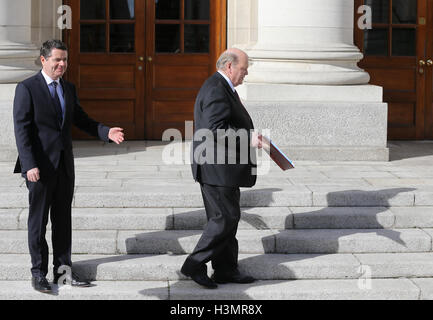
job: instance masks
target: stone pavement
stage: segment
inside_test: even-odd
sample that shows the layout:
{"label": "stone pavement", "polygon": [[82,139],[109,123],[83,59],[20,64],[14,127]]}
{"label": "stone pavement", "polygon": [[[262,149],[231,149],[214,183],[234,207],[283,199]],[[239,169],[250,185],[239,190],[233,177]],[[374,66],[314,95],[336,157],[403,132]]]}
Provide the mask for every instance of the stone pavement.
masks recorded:
{"label": "stone pavement", "polygon": [[162,161],[162,154],[170,158],[183,149],[183,157],[189,157],[188,146],[180,143],[168,150],[162,142],[140,141],[126,142],[120,146],[93,141],[75,141],[76,183],[73,205],[73,258],[75,271],[95,281],[96,286],[88,289],[61,288],[56,296],[46,296],[33,291],[30,285],[30,261],[27,245],[27,191],[23,179],[12,173],[14,162],[0,162],[0,299],[7,299],[433,299],[433,142],[389,142],[391,162],[355,161],[294,161],[296,169],[283,172],[271,162],[262,162],[258,165],[264,173],[269,165],[269,172],[258,177],[258,184],[253,189],[242,189],[241,203],[243,210],[238,235],[240,250],[240,269],[260,280],[251,285],[222,285],[216,290],[204,290],[180,274],[179,269],[186,256],[194,247],[206,222],[199,186],[192,179],[189,164],[167,164]]}

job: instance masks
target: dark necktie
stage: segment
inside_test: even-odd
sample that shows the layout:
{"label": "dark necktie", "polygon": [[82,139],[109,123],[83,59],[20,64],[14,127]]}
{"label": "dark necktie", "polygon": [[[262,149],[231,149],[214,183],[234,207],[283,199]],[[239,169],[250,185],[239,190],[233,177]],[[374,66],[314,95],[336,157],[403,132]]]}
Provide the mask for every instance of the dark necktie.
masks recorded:
{"label": "dark necktie", "polygon": [[248,113],[245,108],[236,90],[234,91],[234,95],[238,103],[240,104],[247,114],[248,114]]}
{"label": "dark necktie", "polygon": [[234,92],[235,97],[238,103],[239,102],[242,106],[242,103],[238,94],[236,90]]}
{"label": "dark necktie", "polygon": [[53,80],[52,85],[54,89],[54,93],[53,96],[52,96],[55,107],[57,113],[57,117],[60,124],[61,126],[63,122],[63,114],[61,104],[57,91],[57,87],[58,83],[54,81]]}

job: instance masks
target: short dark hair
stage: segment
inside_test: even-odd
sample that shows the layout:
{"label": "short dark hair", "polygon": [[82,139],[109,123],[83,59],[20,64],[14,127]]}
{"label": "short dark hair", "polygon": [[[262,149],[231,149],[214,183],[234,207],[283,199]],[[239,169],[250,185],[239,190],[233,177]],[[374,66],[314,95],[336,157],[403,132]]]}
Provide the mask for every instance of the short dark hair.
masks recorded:
{"label": "short dark hair", "polygon": [[40,56],[42,56],[46,59],[48,59],[52,54],[52,50],[54,49],[58,49],[66,51],[68,50],[66,45],[61,41],[60,40],[52,39],[53,40],[49,40],[43,43],[41,48],[40,51]]}

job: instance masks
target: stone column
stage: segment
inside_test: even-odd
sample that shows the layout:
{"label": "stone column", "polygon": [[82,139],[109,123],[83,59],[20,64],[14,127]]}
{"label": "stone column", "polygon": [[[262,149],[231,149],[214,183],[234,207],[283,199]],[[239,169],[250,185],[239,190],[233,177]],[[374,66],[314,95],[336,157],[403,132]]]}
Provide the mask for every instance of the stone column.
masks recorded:
{"label": "stone column", "polygon": [[382,87],[367,85],[371,77],[356,65],[364,57],[353,41],[354,13],[354,0],[229,0],[228,45],[238,47],[246,51],[250,57],[250,68],[244,84],[237,89],[253,117],[258,128],[271,129],[274,140],[297,158],[314,159],[386,160],[389,156],[386,146],[387,124],[387,106],[382,101]]}
{"label": "stone column", "polygon": [[364,57],[359,50],[353,43],[353,14],[354,10],[353,1],[343,0],[258,0],[257,5],[258,18],[257,23],[257,41],[245,47],[253,62],[248,82],[254,82],[325,85],[358,84],[367,84],[370,78],[368,74],[357,67],[357,63]]}
{"label": "stone column", "polygon": [[2,0],[0,3],[0,125],[2,129],[0,132],[0,160],[12,160],[16,155],[15,139],[13,129],[12,107],[16,84],[21,81],[31,76],[40,70],[39,53],[40,44],[45,41],[44,37],[51,38],[56,32],[54,28],[57,0]]}
{"label": "stone column", "polygon": [[31,13],[32,5],[31,0],[4,0],[0,2],[0,83],[7,83],[11,84],[16,83],[32,75],[39,67],[35,64],[38,53],[37,47],[31,42]]}

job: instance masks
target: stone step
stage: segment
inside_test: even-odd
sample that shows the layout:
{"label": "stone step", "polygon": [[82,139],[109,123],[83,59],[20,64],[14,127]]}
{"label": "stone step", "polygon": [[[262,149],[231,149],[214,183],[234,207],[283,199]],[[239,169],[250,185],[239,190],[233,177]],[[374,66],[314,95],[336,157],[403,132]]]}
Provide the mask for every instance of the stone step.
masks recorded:
{"label": "stone step", "polygon": [[[18,154],[17,149],[16,151],[16,146],[11,143],[8,145],[6,145],[0,144],[0,162],[11,161],[16,161]],[[12,164],[11,168],[13,169],[14,166]],[[12,141],[14,140],[10,140],[8,142]]]}
{"label": "stone step", "polygon": [[[206,215],[204,208],[72,208],[72,221],[74,230],[136,230],[140,229],[147,230],[201,230],[207,222]],[[288,207],[264,207],[260,208],[242,208],[242,218],[239,225],[239,229],[284,229],[293,227],[293,219],[291,211]],[[28,209],[0,209],[0,230],[27,230]],[[50,221],[47,226],[50,230]]]}
{"label": "stone step", "polygon": [[[433,277],[433,252],[423,253],[327,254],[239,254],[239,268],[241,272],[261,280],[294,280],[317,279],[357,279],[366,277],[371,278],[394,278],[409,277],[416,278]],[[73,255],[72,259],[74,272],[87,279],[99,281],[149,281],[182,280],[187,279],[179,271],[187,256],[183,255]],[[6,280],[10,281],[31,280],[30,270],[31,263],[29,254],[2,254],[0,258],[0,281]],[[208,276],[212,275],[213,271],[209,263],[208,268]],[[51,265],[47,278],[52,280]]]}
{"label": "stone step", "polygon": [[[285,185],[271,185],[242,190],[241,197],[241,207],[281,207],[285,206],[302,207],[400,207],[423,206],[433,206],[433,189],[427,187],[423,189],[407,188],[396,188],[380,189],[373,187],[361,187],[355,190],[348,187]],[[140,186],[115,188],[103,186],[89,187],[77,187],[73,201],[73,206],[79,208],[96,208],[100,207],[129,208],[155,207],[160,208],[194,208],[203,206],[202,198],[198,184],[183,184],[178,182],[174,184],[169,184],[163,181],[158,183],[148,180]],[[24,208],[28,206],[28,196],[26,187],[0,186],[0,192],[1,196],[0,203],[0,208]]]}
{"label": "stone step", "polygon": [[[348,229],[433,228],[433,207],[324,207],[264,207],[248,208],[243,208],[239,229]],[[72,212],[73,230],[202,230],[207,221],[204,208],[73,208]],[[0,230],[27,230],[28,209],[0,209]],[[50,229],[50,222],[47,228]]]}
{"label": "stone step", "polygon": [[[433,229],[311,229],[289,230],[238,230],[239,253],[362,253],[415,252],[428,252],[432,250],[432,243]],[[161,254],[169,253],[183,254],[192,252],[202,234],[202,230],[166,230],[162,231],[146,230],[131,230],[127,231],[105,230],[73,231],[73,253],[84,254]],[[0,231],[0,254],[27,253],[27,231],[12,231]],[[48,231],[46,239],[51,239],[51,235]]]}
{"label": "stone step", "polygon": [[5,300],[135,300],[169,299],[174,300],[306,300],[408,300],[433,299],[433,279],[429,278],[413,279],[400,278],[402,279],[373,279],[367,287],[358,280],[307,280],[285,281],[278,280],[268,281],[258,281],[249,285],[231,284],[219,285],[217,290],[206,290],[191,281],[102,281],[94,282],[94,286],[89,288],[73,288],[66,286],[57,289],[57,295],[48,295],[37,292],[31,288],[30,281],[0,281],[0,299]]}

